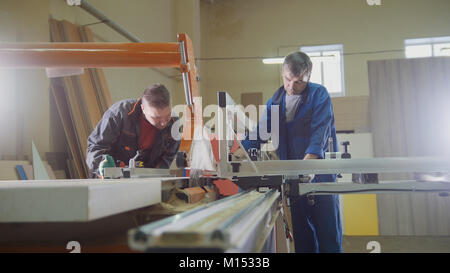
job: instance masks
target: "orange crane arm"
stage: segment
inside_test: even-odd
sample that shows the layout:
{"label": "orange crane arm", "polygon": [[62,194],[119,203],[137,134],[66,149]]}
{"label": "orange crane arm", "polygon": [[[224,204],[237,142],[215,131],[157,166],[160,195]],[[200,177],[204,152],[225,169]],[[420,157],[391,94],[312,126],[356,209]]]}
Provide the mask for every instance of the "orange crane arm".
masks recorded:
{"label": "orange crane arm", "polygon": [[9,43],[0,43],[0,66],[19,67],[74,67],[93,68],[116,67],[180,67],[181,63],[180,45],[177,43],[17,43],[13,44]]}
{"label": "orange crane arm", "polygon": [[202,123],[202,117],[195,117],[193,98],[199,96],[197,83],[198,79],[192,42],[187,34],[178,34],[178,42],[164,43],[0,43],[0,67],[36,68],[41,67],[72,67],[93,68],[116,67],[170,67],[179,68],[183,76],[187,113],[183,127],[183,133],[179,151],[188,154],[191,146],[195,121]]}

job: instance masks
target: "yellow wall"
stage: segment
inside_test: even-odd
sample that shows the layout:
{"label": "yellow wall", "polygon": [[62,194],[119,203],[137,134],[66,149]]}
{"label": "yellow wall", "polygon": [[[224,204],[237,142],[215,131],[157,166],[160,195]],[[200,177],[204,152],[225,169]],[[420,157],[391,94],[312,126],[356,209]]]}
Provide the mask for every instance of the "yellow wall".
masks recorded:
{"label": "yellow wall", "polygon": [[[378,210],[377,205],[377,194],[345,194],[340,196],[340,209],[344,235],[351,236],[374,236],[379,235]],[[343,152],[345,148],[341,143],[344,141],[349,141],[348,151],[351,155],[352,159],[365,158],[373,158],[372,133],[356,133],[354,134],[338,134],[337,137],[340,144],[339,150]],[[348,182],[352,180],[352,174],[342,174],[342,178],[338,179],[338,183],[344,182]]]}
{"label": "yellow wall", "polygon": [[378,212],[376,194],[349,194],[344,196],[344,209],[345,235],[350,236],[375,236],[379,235]]}

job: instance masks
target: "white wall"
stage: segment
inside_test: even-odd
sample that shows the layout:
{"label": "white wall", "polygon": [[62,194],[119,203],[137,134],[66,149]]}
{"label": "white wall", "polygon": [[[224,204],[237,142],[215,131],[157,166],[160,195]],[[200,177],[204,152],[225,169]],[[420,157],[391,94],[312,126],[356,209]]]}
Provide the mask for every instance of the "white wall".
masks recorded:
{"label": "white wall", "polygon": [[[31,141],[34,140],[39,150],[49,151],[49,103],[48,82],[43,69],[10,69],[2,72],[8,79],[7,83],[2,81],[1,86],[2,101],[1,118],[0,156],[20,154],[26,154],[31,155]],[[30,0],[2,0],[0,6],[0,42],[40,42],[49,40],[48,19],[49,0],[43,0],[38,2]]]}
{"label": "white wall", "polygon": [[[229,91],[238,103],[241,92],[264,92],[264,101],[268,99],[281,84],[279,74],[279,65],[264,65],[259,59],[232,59],[238,57],[271,56],[284,55],[294,50],[298,50],[300,46],[342,43],[344,48],[345,60],[346,92],[348,96],[363,96],[369,94],[367,70],[367,61],[376,59],[403,58],[403,41],[407,38],[439,36],[450,36],[450,0],[383,0],[381,6],[369,6],[365,0],[278,0],[216,0],[201,2],[202,14],[202,58],[229,58],[225,60],[204,60],[202,73],[206,81],[202,83],[208,102],[215,103],[215,93],[219,90]],[[389,51],[385,53],[367,53],[365,52]]]}

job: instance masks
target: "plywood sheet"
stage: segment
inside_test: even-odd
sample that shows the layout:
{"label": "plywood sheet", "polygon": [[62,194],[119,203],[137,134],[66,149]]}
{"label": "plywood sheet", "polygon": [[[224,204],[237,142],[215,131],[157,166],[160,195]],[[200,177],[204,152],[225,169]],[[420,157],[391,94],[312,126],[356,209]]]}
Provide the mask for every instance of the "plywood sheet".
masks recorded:
{"label": "plywood sheet", "polygon": [[6,181],[0,184],[0,223],[15,222],[65,222],[88,221],[155,204],[161,202],[161,182],[172,178],[153,178],[151,179],[133,179],[111,180],[88,179],[78,180],[48,180]]}

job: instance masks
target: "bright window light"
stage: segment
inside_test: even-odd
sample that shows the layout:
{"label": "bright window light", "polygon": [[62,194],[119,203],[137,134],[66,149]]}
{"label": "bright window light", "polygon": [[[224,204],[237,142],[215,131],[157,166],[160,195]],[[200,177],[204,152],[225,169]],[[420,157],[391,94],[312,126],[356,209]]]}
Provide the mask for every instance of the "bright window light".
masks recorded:
{"label": "bright window light", "polygon": [[406,58],[414,58],[427,57],[431,57],[432,55],[432,48],[431,44],[426,44],[428,45],[420,45],[406,46],[405,51]]}
{"label": "bright window light", "polygon": [[440,44],[435,44],[433,45],[433,49],[435,56],[450,56],[450,43],[442,43]]}
{"label": "bright window light", "polygon": [[262,60],[264,64],[282,64],[284,62],[284,58],[266,58]]}
{"label": "bright window light", "polygon": [[450,56],[450,48],[442,48],[441,51],[441,53],[445,56]]}
{"label": "bright window light", "polygon": [[434,57],[445,56],[450,56],[450,36],[446,37],[435,37],[429,38],[409,39],[405,40],[405,54],[406,58]]}
{"label": "bright window light", "polygon": [[342,43],[337,45],[327,45],[315,46],[301,47],[300,50],[306,53],[310,57],[313,64],[313,68],[310,81],[324,85],[332,97],[344,96],[345,94],[344,74],[343,53],[343,47]]}

